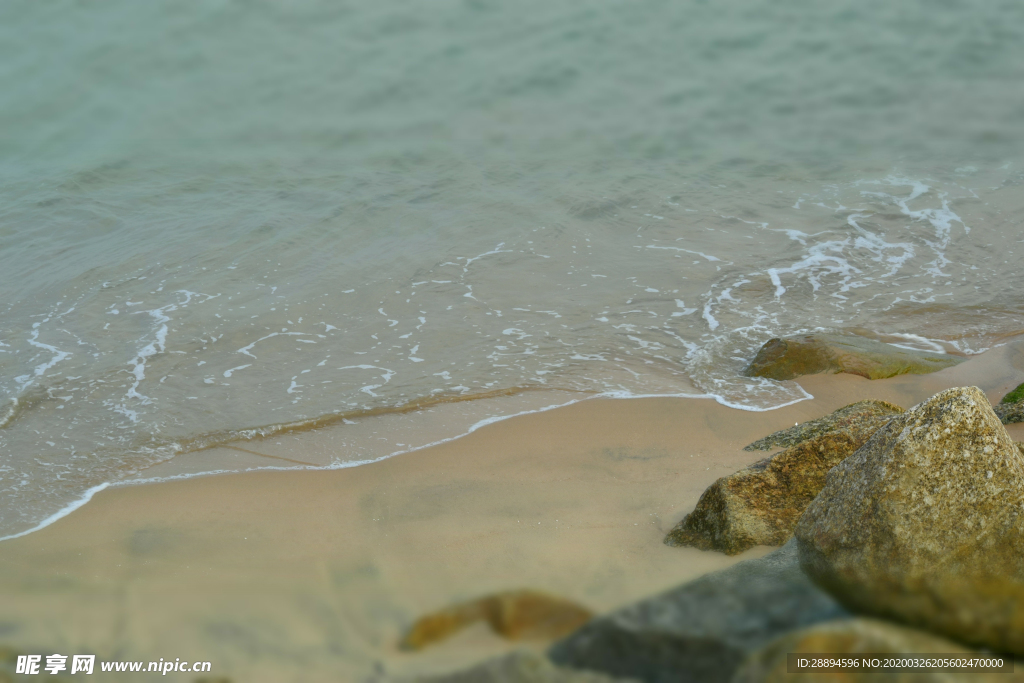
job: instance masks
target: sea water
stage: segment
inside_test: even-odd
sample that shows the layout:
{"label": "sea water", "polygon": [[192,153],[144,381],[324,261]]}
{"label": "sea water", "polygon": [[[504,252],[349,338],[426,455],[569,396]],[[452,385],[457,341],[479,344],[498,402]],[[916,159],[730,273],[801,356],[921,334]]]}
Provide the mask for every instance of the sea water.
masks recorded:
{"label": "sea water", "polygon": [[[295,429],[376,425],[384,416],[480,399],[480,419],[502,418],[501,396],[683,395],[711,397],[737,409],[766,410],[808,398],[798,384],[746,378],[741,372],[761,344],[771,337],[813,330],[864,334],[912,348],[976,355],[1024,330],[1020,256],[1024,248],[1024,5],[991,1],[687,1],[499,2],[490,0],[234,2],[15,2],[0,7],[0,536],[29,530],[104,485],[125,481],[182,454]],[[421,446],[383,427],[366,429],[331,457],[338,466]]]}

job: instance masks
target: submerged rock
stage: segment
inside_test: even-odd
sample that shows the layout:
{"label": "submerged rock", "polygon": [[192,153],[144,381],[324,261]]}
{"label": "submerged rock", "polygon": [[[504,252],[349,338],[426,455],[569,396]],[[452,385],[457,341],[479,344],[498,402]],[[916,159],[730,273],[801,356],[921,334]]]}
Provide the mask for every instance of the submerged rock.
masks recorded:
{"label": "submerged rock", "polygon": [[848,405],[822,417],[802,423],[793,427],[778,431],[744,447],[745,452],[757,450],[767,451],[777,447],[790,447],[830,431],[858,425],[865,421],[883,417],[887,419],[904,412],[903,408],[885,401],[869,399]]}
{"label": "submerged rock", "polygon": [[596,619],[548,650],[552,661],[563,666],[599,671],[615,676],[636,678],[647,683],[727,683],[744,657],[785,633],[822,621],[843,618],[847,613],[836,601],[813,584],[800,570],[794,541],[775,552],[702,577],[670,591]]}
{"label": "submerged rock", "polygon": [[748,376],[764,377],[777,380],[789,380],[803,375],[823,373],[849,373],[872,379],[886,378],[906,374],[927,374],[963,362],[965,358],[938,353],[909,350],[864,337],[849,335],[814,334],[772,339],[763,345],[744,373]]}
{"label": "submerged rock", "polygon": [[465,670],[442,675],[415,678],[413,683],[636,683],[633,679],[613,678],[599,673],[569,669],[556,666],[542,655],[529,652],[515,652],[505,656],[489,660]]}
{"label": "submerged rock", "polygon": [[1024,384],[1021,384],[1003,397],[999,404],[993,407],[996,414],[1000,419],[1003,424],[1007,424],[1024,422]]}
{"label": "submerged rock", "polygon": [[[787,653],[828,653],[836,655],[894,654],[951,654],[978,655],[957,644],[930,633],[874,619],[856,618],[818,624],[786,635],[749,656],[736,673],[731,683],[784,683],[797,678],[801,681],[824,681],[905,683],[951,683],[973,680],[962,673],[945,673],[846,671],[842,673],[810,673],[792,674],[787,672]],[[978,674],[978,680],[991,680],[992,674]],[[1004,674],[999,676],[1000,680],[1006,679]]]}
{"label": "submerged rock", "polygon": [[984,394],[976,387],[947,389],[890,421],[860,449],[830,472],[825,486],[796,526],[802,568],[818,583],[852,610],[892,618],[968,643],[1001,652],[1024,653],[1024,483],[1024,458],[993,412]]}
{"label": "submerged rock", "polygon": [[798,520],[806,508],[824,486],[829,470],[862,446],[874,433],[890,419],[891,415],[875,415],[848,422],[846,427],[821,434],[733,474],[719,479],[702,494],[696,506],[665,538],[665,543],[674,546],[689,546],[707,550],[717,550],[733,555],[757,545],[782,545],[791,537]]}
{"label": "submerged rock", "polygon": [[416,650],[445,639],[468,626],[485,620],[497,634],[512,640],[532,639],[553,640],[571,633],[592,618],[592,613],[585,608],[572,602],[531,590],[516,590],[484,597],[449,607],[421,618],[411,628],[401,643],[403,649]]}

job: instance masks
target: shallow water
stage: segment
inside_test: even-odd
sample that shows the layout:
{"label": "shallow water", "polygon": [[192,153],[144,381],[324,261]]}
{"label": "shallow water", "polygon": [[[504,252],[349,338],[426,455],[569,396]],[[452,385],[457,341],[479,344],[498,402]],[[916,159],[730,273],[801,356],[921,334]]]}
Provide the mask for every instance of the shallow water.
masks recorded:
{"label": "shallow water", "polygon": [[[523,391],[567,390],[576,395],[710,395],[738,409],[765,410],[807,397],[796,384],[743,378],[739,373],[761,343],[773,336],[820,328],[853,331],[920,348],[975,354],[1024,329],[1019,253],[1024,243],[1020,78],[1024,8],[1015,3],[740,3],[492,3],[481,1],[430,4],[305,2],[287,6],[213,1],[187,11],[171,3],[10,3],[0,10],[0,120],[6,133],[0,157],[0,399],[0,534],[26,530],[101,483],[121,481],[177,454],[250,437],[330,423],[363,423],[389,411]],[[372,458],[418,445],[381,427],[338,451],[336,463]],[[476,420],[520,404],[489,402]]]}

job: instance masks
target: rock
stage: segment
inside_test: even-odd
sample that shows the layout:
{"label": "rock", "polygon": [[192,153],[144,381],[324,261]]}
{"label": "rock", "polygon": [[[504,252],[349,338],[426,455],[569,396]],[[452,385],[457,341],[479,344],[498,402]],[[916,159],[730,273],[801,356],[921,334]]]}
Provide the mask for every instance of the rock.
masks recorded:
{"label": "rock", "polygon": [[636,678],[647,683],[726,683],[744,657],[787,632],[823,621],[846,617],[846,612],[836,601],[812,584],[799,568],[795,541],[770,554],[712,573],[667,592],[591,621],[574,634],[550,647],[550,659],[561,666],[600,671],[613,676]]}
{"label": "rock", "polygon": [[814,334],[772,339],[763,345],[744,373],[748,376],[763,377],[778,380],[789,380],[803,375],[822,373],[849,373],[872,379],[877,379],[906,374],[926,374],[963,362],[965,358],[944,354],[909,350],[864,337],[849,335]]}
{"label": "rock", "polygon": [[1000,419],[1003,424],[1007,424],[1024,422],[1024,384],[1021,384],[1003,397],[999,404],[993,407],[996,414]]}
{"label": "rock", "polygon": [[543,656],[535,653],[520,651],[502,657],[489,660],[465,670],[449,674],[416,678],[414,683],[633,683],[632,679],[612,678],[599,673],[569,669],[556,666]]}
{"label": "rock", "polygon": [[802,568],[818,583],[853,611],[896,619],[974,645],[1001,652],[1024,653],[1024,529],[1024,458],[993,412],[984,394],[976,387],[947,389],[890,421],[860,449],[830,472],[823,490],[808,507],[796,528]]}
{"label": "rock", "polygon": [[566,600],[530,590],[517,590],[492,595],[456,605],[423,617],[414,624],[406,635],[401,644],[404,649],[417,650],[446,638],[475,622],[486,621],[496,633],[511,640],[533,639],[552,640],[565,636],[578,628],[592,618],[592,613],[585,608]]}
{"label": "rock", "polygon": [[[838,655],[891,654],[976,654],[957,644],[933,634],[875,619],[855,618],[834,622],[820,623],[784,636],[749,656],[737,671],[731,683],[783,683],[797,679],[809,683],[831,681],[883,683],[953,683],[974,679],[962,673],[885,672],[804,673],[796,674],[787,673],[787,653],[832,653]],[[992,680],[990,674],[976,674],[977,680]],[[999,674],[999,680],[1006,680],[1006,674]]]}
{"label": "rock", "polygon": [[1003,424],[1008,424],[1024,422],[1024,402],[1009,404],[999,404],[994,407],[994,412]]}
{"label": "rock", "polygon": [[733,555],[757,545],[782,545],[791,537],[798,520],[806,508],[824,486],[829,470],[862,446],[891,416],[864,417],[843,428],[827,432],[790,448],[731,475],[719,479],[702,494],[696,506],[665,538],[664,543],[674,546],[690,546],[708,550],[717,550]]}
{"label": "rock", "polygon": [[767,451],[777,447],[791,447],[809,439],[834,430],[856,425],[864,421],[882,417],[887,419],[904,412],[903,408],[885,401],[869,399],[850,404],[823,417],[808,421],[793,427],[778,431],[744,447],[744,451]]}
{"label": "rock", "polygon": [[1022,383],[1005,395],[1000,402],[1002,404],[1011,404],[1024,402],[1024,383]]}

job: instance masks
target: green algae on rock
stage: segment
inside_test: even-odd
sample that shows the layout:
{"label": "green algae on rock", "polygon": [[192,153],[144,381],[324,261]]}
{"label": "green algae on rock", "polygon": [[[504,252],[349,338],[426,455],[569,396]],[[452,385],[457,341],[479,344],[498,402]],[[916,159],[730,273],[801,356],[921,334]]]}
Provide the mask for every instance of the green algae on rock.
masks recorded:
{"label": "green algae on rock", "polygon": [[864,446],[829,472],[825,487],[809,506],[797,525],[801,565],[810,577],[853,611],[895,619],[966,643],[1000,652],[1024,653],[1024,521],[1024,456],[999,422],[983,392],[974,386],[945,390],[888,422]]}
{"label": "green algae on rock", "polygon": [[903,408],[885,401],[869,399],[850,404],[828,415],[779,431],[745,446],[743,450],[748,451],[760,450],[767,451],[777,447],[792,447],[802,442],[830,431],[847,427],[866,419],[882,417],[890,417],[904,412]]}
{"label": "green algae on rock", "polygon": [[782,545],[790,538],[800,516],[823,487],[829,470],[862,446],[890,418],[886,416],[865,417],[843,428],[824,433],[718,480],[702,494],[696,506],[663,540],[667,545],[695,547],[706,550],[717,550],[733,556],[756,545]]}
{"label": "green algae on rock", "polygon": [[928,374],[963,362],[965,358],[939,353],[932,353],[901,348],[865,337],[851,335],[811,334],[770,340],[763,345],[745,371],[747,376],[768,378],[778,380],[790,380],[803,375],[823,373],[849,373],[872,379],[878,379],[907,374]]}
{"label": "green algae on rock", "polygon": [[[794,674],[788,672],[788,653],[830,653],[849,656],[866,655],[937,654],[946,653],[968,657],[984,656],[934,634],[879,620],[860,617],[816,624],[785,635],[747,657],[734,676],[731,683],[783,683],[794,679]],[[827,674],[819,678],[812,673],[805,673],[796,677],[803,681],[840,680],[851,683],[867,682],[904,683],[958,683],[974,680],[990,680],[991,673],[977,674],[977,679],[968,677],[959,672],[865,671],[852,668],[836,674]]]}
{"label": "green algae on rock", "polygon": [[1024,401],[1024,383],[1022,383],[1009,392],[1001,399],[1000,403],[1005,404],[1010,404]]}

